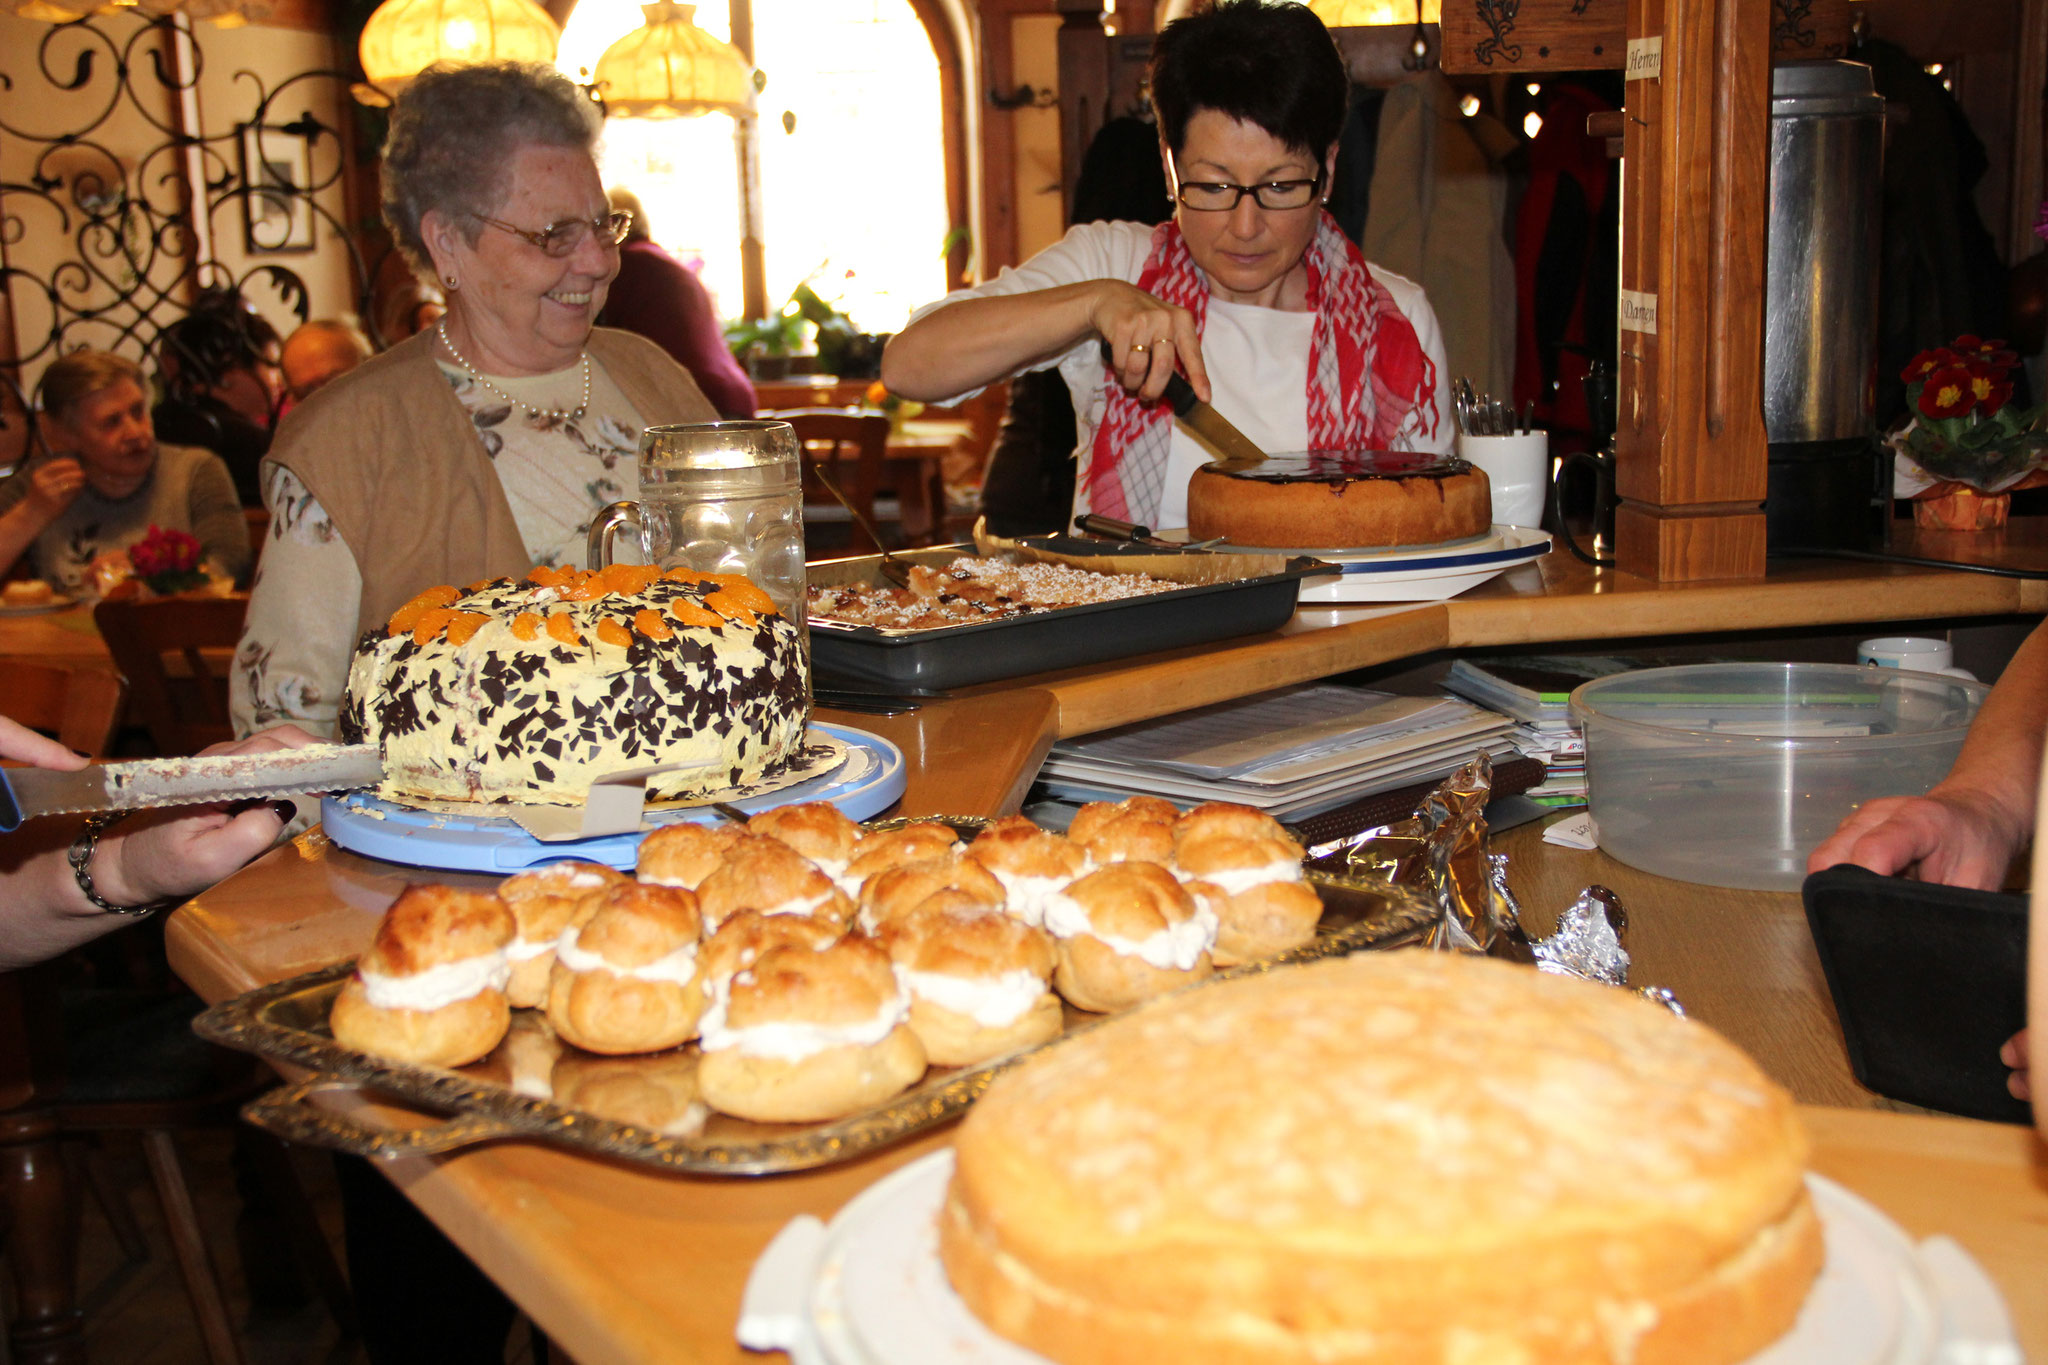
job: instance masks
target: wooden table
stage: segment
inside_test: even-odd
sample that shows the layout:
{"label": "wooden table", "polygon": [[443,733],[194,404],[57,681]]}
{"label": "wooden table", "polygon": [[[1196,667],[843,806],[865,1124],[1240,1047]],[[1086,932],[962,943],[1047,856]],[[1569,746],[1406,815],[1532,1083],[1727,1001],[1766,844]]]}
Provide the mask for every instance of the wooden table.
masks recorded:
{"label": "wooden table", "polygon": [[[992,687],[900,717],[833,716],[896,739],[911,762],[903,813],[994,813],[1013,809],[1055,733],[1072,733],[1370,663],[1464,645],[1768,628],[1772,626],[2007,615],[2048,605],[2040,585],[1953,573],[1805,563],[1758,582],[1661,588],[1611,573],[1596,574],[1556,556],[1448,604],[1301,614],[1287,630],[1257,639]],[[2048,1358],[2048,1158],[2029,1130],[1892,1111],[1850,1079],[1796,896],[1724,891],[1646,876],[1602,856],[1545,847],[1531,826],[1502,836],[1514,886],[1539,929],[1588,881],[1615,886],[1631,909],[1636,980],[1671,987],[1696,1017],[1729,1033],[1800,1099],[1815,1145],[1812,1166],[1871,1200],[1917,1237],[1943,1231],[1957,1238],[2000,1283],[2031,1355]],[[731,1182],[665,1176],[528,1144],[504,1143],[445,1158],[391,1163],[388,1174],[580,1362],[752,1360],[731,1339],[741,1290],[755,1256],[793,1214],[828,1215],[880,1175],[946,1142],[944,1131],[849,1166],[794,1176]],[[412,872],[334,850],[317,833],[273,853],[175,913],[166,933],[174,967],[205,997],[221,998],[358,953],[380,912]]]}
{"label": "wooden table", "polygon": [[95,624],[90,606],[81,605],[54,612],[0,615],[0,668],[10,661],[32,662],[67,669],[93,667],[112,669],[112,663]]}

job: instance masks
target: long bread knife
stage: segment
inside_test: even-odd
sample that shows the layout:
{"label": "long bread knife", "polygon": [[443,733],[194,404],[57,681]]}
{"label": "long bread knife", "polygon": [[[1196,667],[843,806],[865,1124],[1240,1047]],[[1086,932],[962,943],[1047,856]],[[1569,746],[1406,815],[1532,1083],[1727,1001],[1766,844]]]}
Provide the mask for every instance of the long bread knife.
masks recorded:
{"label": "long bread knife", "polygon": [[383,763],[377,746],[317,744],[296,749],[98,764],[72,773],[32,768],[0,769],[0,832],[11,832],[27,819],[59,813],[86,813],[262,799],[299,793],[342,791],[373,785],[383,779]]}

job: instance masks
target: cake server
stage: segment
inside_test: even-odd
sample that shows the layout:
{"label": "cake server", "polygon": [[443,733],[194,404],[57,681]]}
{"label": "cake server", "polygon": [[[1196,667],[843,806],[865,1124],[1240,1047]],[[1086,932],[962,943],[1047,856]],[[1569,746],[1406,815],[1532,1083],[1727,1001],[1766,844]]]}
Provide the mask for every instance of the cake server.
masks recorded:
{"label": "cake server", "polygon": [[294,749],[99,764],[72,772],[30,768],[0,769],[0,832],[11,832],[27,819],[59,813],[87,813],[262,799],[300,793],[350,790],[382,781],[383,763],[377,746],[317,744]]}

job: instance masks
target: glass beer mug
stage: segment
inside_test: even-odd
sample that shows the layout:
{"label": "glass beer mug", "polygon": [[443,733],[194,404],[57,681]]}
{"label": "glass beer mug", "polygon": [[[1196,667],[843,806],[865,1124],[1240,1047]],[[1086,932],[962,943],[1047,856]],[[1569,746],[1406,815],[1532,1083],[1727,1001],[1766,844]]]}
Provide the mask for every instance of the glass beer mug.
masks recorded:
{"label": "glass beer mug", "polygon": [[790,621],[804,626],[806,583],[799,442],[787,421],[738,420],[707,423],[648,426],[641,435],[638,458],[639,500],[612,503],[601,512],[588,533],[588,567],[599,570],[611,562],[613,533],[624,530],[636,537],[645,562],[667,568],[681,566],[704,573],[743,574],[767,592]]}

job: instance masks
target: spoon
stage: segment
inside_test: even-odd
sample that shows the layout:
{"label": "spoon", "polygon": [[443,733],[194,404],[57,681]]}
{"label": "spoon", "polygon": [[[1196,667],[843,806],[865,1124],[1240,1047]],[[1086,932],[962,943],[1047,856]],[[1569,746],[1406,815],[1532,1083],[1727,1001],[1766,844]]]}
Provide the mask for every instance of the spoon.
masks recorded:
{"label": "spoon", "polygon": [[879,570],[882,576],[899,587],[907,589],[910,585],[910,565],[894,556],[886,549],[874,523],[854,505],[821,465],[813,464],[813,471],[819,482],[846,510],[860,529],[876,544],[880,551]]}

